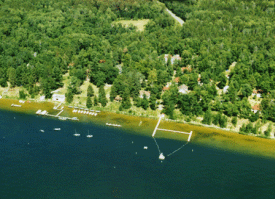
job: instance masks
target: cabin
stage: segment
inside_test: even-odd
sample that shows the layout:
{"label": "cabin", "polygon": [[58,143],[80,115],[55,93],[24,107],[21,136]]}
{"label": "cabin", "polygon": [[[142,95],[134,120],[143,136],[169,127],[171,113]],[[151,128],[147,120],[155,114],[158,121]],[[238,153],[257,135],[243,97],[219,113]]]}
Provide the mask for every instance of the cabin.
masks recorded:
{"label": "cabin", "polygon": [[252,107],[251,111],[255,113],[257,113],[259,111],[260,114],[260,106],[261,105],[257,104],[253,106]]}
{"label": "cabin", "polygon": [[65,102],[65,95],[55,94],[53,94],[52,99],[53,101],[64,102]]}
{"label": "cabin", "polygon": [[182,84],[182,85],[178,87],[179,91],[179,93],[184,94],[188,94],[188,86],[184,84]]}
{"label": "cabin", "polygon": [[165,87],[164,86],[162,90],[165,91],[169,90],[170,88],[166,86]]}
{"label": "cabin", "polygon": [[191,66],[189,65],[186,67],[182,67],[181,70],[182,72],[186,71],[191,72],[192,70]]}
{"label": "cabin", "polygon": [[114,100],[117,102],[121,102],[122,100],[122,98],[118,95],[117,95]]}
{"label": "cabin", "polygon": [[180,77],[177,77],[173,80],[177,85],[180,81]]}
{"label": "cabin", "polygon": [[255,96],[259,98],[261,98],[261,94],[262,90],[253,90],[252,96],[254,97]]}
{"label": "cabin", "polygon": [[43,96],[40,96],[40,101],[44,101],[45,99],[45,95],[41,95]]}
{"label": "cabin", "polygon": [[229,86],[225,86],[223,89],[223,93],[227,93],[229,88]]}
{"label": "cabin", "polygon": [[172,66],[173,65],[177,59],[177,61],[181,61],[181,58],[178,54],[173,56],[168,54],[166,54],[164,55],[165,63],[167,63],[170,56],[171,62]]}
{"label": "cabin", "polygon": [[141,90],[140,92],[139,90],[139,97],[142,98],[143,98],[144,95],[146,95],[146,98],[149,99],[150,97],[150,91],[145,91]]}

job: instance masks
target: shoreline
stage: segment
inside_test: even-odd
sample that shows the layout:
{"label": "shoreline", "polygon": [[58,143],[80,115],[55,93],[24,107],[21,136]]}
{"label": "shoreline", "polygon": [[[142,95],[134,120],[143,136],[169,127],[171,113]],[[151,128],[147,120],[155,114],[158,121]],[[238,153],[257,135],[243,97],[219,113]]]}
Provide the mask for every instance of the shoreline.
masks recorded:
{"label": "shoreline", "polygon": [[[171,121],[162,120],[160,126],[162,128],[187,132],[194,131],[190,143],[197,144],[219,149],[243,154],[260,156],[275,159],[275,149],[274,140],[268,139],[263,139],[259,137],[244,135],[232,132],[214,128]],[[64,110],[60,116],[65,117],[78,117],[80,120],[75,122],[93,123],[97,125],[106,126],[106,123],[109,123],[121,125],[123,130],[127,131],[127,133],[137,134],[139,135],[151,137],[153,131],[158,121],[155,119],[144,117],[125,115],[112,112],[101,111],[97,116],[86,115],[79,113],[73,113],[73,108],[69,108],[68,106],[62,105]],[[51,114],[56,114],[61,111],[52,109],[56,105],[51,102],[37,102],[27,101],[23,104],[19,103],[19,100],[11,99],[0,99],[0,109],[4,110],[17,112],[25,114],[30,114],[34,115],[38,109],[46,110]],[[158,131],[155,138],[170,139],[181,141],[186,141],[188,136],[160,131]],[[21,104],[21,107],[12,107],[11,104]],[[109,128],[115,128],[114,126]]]}

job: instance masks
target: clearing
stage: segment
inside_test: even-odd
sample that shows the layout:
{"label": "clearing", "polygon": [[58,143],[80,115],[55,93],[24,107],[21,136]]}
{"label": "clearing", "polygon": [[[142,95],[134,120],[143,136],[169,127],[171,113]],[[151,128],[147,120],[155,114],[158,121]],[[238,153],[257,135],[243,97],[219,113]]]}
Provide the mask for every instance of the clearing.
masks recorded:
{"label": "clearing", "polygon": [[128,27],[131,23],[134,26],[136,26],[138,31],[144,31],[145,27],[145,25],[151,20],[149,19],[141,19],[139,20],[121,20],[113,22],[115,24],[119,24],[119,23],[126,27]]}

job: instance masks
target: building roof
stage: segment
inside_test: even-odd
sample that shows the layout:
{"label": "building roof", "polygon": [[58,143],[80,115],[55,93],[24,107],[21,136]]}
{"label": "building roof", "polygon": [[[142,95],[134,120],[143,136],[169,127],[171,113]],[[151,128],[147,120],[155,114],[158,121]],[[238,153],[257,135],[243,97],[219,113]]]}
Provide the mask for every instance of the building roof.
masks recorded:
{"label": "building roof", "polygon": [[259,111],[260,109],[260,104],[257,104],[253,106],[252,109],[255,110]]}
{"label": "building roof", "polygon": [[176,77],[173,81],[176,83],[179,83],[180,79],[180,77]]}
{"label": "building roof", "polygon": [[139,91],[140,97],[143,97],[144,93],[148,99],[150,96],[150,91],[139,90],[141,91]]}
{"label": "building roof", "polygon": [[179,90],[184,90],[188,91],[188,86],[184,84],[180,85],[179,88],[178,86]]}
{"label": "building roof", "polygon": [[122,99],[118,94],[115,98],[116,101],[121,101]]}
{"label": "building roof", "polygon": [[186,70],[190,72],[192,71],[192,68],[189,66],[185,67],[183,67],[182,66],[181,71],[184,72],[184,70]]}
{"label": "building roof", "polygon": [[165,91],[171,89],[169,87],[165,86],[165,88],[164,86],[162,90]]}

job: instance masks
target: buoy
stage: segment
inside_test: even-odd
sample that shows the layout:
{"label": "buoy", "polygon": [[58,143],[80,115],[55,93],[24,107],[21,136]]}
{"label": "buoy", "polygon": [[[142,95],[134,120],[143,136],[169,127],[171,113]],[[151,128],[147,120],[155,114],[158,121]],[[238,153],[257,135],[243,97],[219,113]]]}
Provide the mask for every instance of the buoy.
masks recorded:
{"label": "buoy", "polygon": [[165,157],[162,152],[159,156],[160,161],[161,160],[164,160],[165,158]]}
{"label": "buoy", "polygon": [[134,143],[132,140],[132,145]]}
{"label": "buoy", "polygon": [[193,148],[192,151],[193,153]]}
{"label": "buoy", "polygon": [[137,154],[137,152],[134,153]]}

